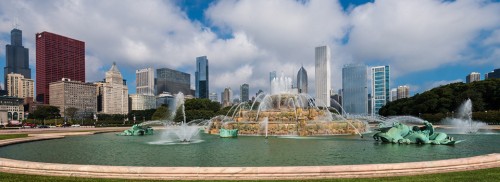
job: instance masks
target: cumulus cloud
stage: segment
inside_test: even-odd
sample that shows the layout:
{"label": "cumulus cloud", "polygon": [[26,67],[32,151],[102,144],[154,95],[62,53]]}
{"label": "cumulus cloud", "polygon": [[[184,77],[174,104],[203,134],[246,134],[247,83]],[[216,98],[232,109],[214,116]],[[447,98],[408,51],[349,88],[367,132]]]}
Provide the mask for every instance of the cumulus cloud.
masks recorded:
{"label": "cumulus cloud", "polygon": [[382,0],[370,3],[355,8],[350,15],[352,27],[347,48],[357,60],[365,61],[380,60],[392,65],[396,73],[400,75],[406,73],[436,68],[443,65],[464,61],[461,54],[478,35],[483,30],[499,29],[500,15],[500,4],[496,3],[489,4],[478,1],[465,1],[445,2],[428,0],[414,1],[397,1]]}
{"label": "cumulus cloud", "polygon": [[[450,64],[459,64],[481,60],[486,64],[500,64],[495,58],[500,58],[499,41],[500,3],[492,3],[485,1],[462,1],[446,2],[426,0],[416,1],[395,1],[381,0],[350,8],[345,12],[337,1],[267,1],[237,0],[215,1],[204,11],[206,22],[199,22],[188,18],[187,14],[172,1],[94,0],[74,0],[68,1],[49,0],[45,1],[0,1],[0,37],[2,46],[9,41],[9,34],[13,24],[18,21],[23,31],[24,45],[30,49],[30,63],[35,69],[35,44],[34,36],[36,32],[48,31],[81,40],[86,42],[86,75],[88,82],[104,79],[104,73],[113,62],[117,63],[129,82],[130,91],[135,90],[132,80],[135,80],[134,70],[147,67],[161,68],[168,67],[190,73],[194,80],[195,58],[199,56],[208,56],[210,68],[210,92],[220,93],[225,87],[231,87],[236,94],[241,84],[249,82],[251,95],[259,89],[269,90],[269,71],[282,72],[286,75],[295,79],[298,70],[302,64],[308,72],[310,93],[314,93],[314,48],[318,46],[329,45],[332,53],[332,85],[335,90],[341,88],[341,68],[345,63],[360,62],[370,65],[377,64],[390,64],[393,77],[419,71],[433,69]],[[468,51],[473,41],[482,41],[480,45],[489,51],[487,56],[478,58]],[[492,33],[482,37],[478,36],[484,31]]]}
{"label": "cumulus cloud", "polygon": [[454,80],[441,80],[437,81],[429,82],[426,83],[426,86],[424,91],[430,90],[430,89],[444,85],[446,85],[452,83],[463,82],[463,80],[461,79],[456,79]]}
{"label": "cumulus cloud", "polygon": [[[214,26],[219,27],[227,32],[238,32],[243,33],[257,46],[263,51],[265,56],[252,62],[256,68],[255,70],[256,74],[253,78],[263,82],[268,79],[268,75],[270,71],[283,72],[286,76],[295,77],[300,66],[303,65],[307,69],[310,82],[309,89],[314,94],[314,48],[318,46],[329,45],[334,49],[336,43],[341,40],[348,28],[347,17],[338,3],[333,1],[224,1],[220,1],[211,6],[205,13]],[[336,59],[338,55],[334,55],[332,63],[335,65],[343,60]]]}
{"label": "cumulus cloud", "polygon": [[[86,73],[87,81],[103,80],[104,73],[112,62],[117,62],[121,70],[131,72],[136,69],[147,67],[161,68],[168,67],[191,73],[193,79],[195,58],[206,54],[210,60],[211,76],[216,78],[235,67],[255,59],[264,54],[242,33],[234,32],[234,37],[226,40],[220,39],[211,30],[197,22],[191,20],[174,3],[167,1],[107,1],[87,0],[55,1],[0,1],[0,32],[6,40],[2,40],[2,45],[7,41],[14,22],[18,22],[23,33],[25,47],[30,48],[30,63],[34,69],[36,64],[34,36],[36,32],[48,31],[80,40],[86,42]],[[135,75],[129,73],[127,80],[135,80]],[[131,91],[134,85],[129,84]],[[218,87],[212,87],[215,91]]]}

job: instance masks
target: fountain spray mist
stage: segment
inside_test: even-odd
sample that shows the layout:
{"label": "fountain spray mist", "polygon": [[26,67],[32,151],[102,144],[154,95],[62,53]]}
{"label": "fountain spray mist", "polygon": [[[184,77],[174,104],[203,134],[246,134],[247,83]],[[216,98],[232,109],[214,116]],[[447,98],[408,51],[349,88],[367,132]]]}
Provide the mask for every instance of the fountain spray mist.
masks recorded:
{"label": "fountain spray mist", "polygon": [[477,121],[472,120],[472,102],[469,98],[460,106],[458,110],[457,117],[455,118],[445,118],[443,122],[444,124],[448,124],[453,126],[453,131],[459,134],[472,134],[476,133],[482,128],[486,128],[487,125],[483,122]]}

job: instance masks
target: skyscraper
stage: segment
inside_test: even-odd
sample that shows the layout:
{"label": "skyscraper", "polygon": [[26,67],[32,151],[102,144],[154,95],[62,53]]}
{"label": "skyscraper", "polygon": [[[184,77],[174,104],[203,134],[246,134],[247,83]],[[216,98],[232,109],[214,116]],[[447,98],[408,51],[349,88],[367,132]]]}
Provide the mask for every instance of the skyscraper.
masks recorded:
{"label": "skyscraper", "polygon": [[342,82],[343,94],[342,105],[346,113],[351,114],[368,114],[368,104],[367,81],[367,68],[365,65],[355,64],[350,64],[344,66],[342,70]]}
{"label": "skyscraper", "polygon": [[230,87],[226,88],[225,87],[223,94],[222,101],[223,99],[222,106],[224,107],[231,106],[232,104],[232,91]]}
{"label": "skyscraper", "polygon": [[206,56],[196,57],[196,62],[195,83],[195,89],[196,89],[195,93],[195,97],[200,98],[208,98],[209,94],[209,75],[208,64],[208,60]]}
{"label": "skyscraper", "polygon": [[220,102],[218,100],[218,96],[216,92],[213,92],[209,94],[209,99],[214,102]]}
{"label": "skyscraper", "polygon": [[254,96],[258,97],[260,94],[264,93],[263,90],[259,89],[259,91],[255,93],[257,94]]}
{"label": "skyscraper", "polygon": [[31,70],[29,67],[29,50],[22,45],[22,31],[18,29],[14,28],[11,32],[11,44],[6,44],[6,65],[4,68],[4,87],[7,91],[7,74],[13,73],[17,73],[22,75],[26,79],[31,79]]}
{"label": "skyscraper", "polygon": [[315,71],[316,99],[315,103],[319,106],[323,106],[330,107],[330,94],[329,90],[331,89],[330,76],[330,56],[331,58],[330,50],[328,46],[315,47]]}
{"label": "skyscraper", "polygon": [[241,96],[240,100],[241,102],[245,102],[249,101],[249,85],[245,83],[246,84],[241,85],[240,88],[240,98]]}
{"label": "skyscraper", "polygon": [[373,114],[378,114],[380,108],[390,101],[390,84],[389,86],[390,78],[390,67],[388,66],[378,66],[376,67],[372,67],[371,70],[372,85],[371,86],[372,90],[371,95],[371,113],[369,114],[375,115]]}
{"label": "skyscraper", "polygon": [[[129,98],[128,93],[128,89],[124,81],[122,76],[115,63],[114,62],[109,71],[106,72],[105,82],[97,85],[98,93],[102,99],[102,103],[98,103],[98,110],[99,111],[105,114],[128,114],[128,108],[129,104],[128,102]],[[103,110],[99,110],[100,107]]]}
{"label": "skyscraper", "polygon": [[397,91],[397,99],[408,98],[409,98],[409,86],[403,85],[405,86],[398,86]]}
{"label": "skyscraper", "polygon": [[145,95],[155,95],[154,72],[153,68],[144,68],[146,69],[142,69],[136,70],[136,94]]}
{"label": "skyscraper", "polygon": [[391,101],[396,101],[397,99],[397,88],[392,88],[394,89],[391,89],[390,94],[391,96],[390,95]]}
{"label": "skyscraper", "polygon": [[471,72],[470,74],[466,76],[466,83],[470,83],[476,81],[480,81],[480,75],[481,77],[480,73],[476,72]]}
{"label": "skyscraper", "polygon": [[498,78],[500,78],[500,68],[498,69],[493,69],[495,70],[490,72],[486,74],[485,75],[485,79]]}
{"label": "skyscraper", "polygon": [[45,104],[49,104],[49,84],[52,82],[58,81],[63,78],[67,78],[76,81],[85,82],[85,43],[81,41],[63,36],[48,32],[36,33],[36,100]]}
{"label": "skyscraper", "polygon": [[297,83],[298,93],[308,93],[308,81],[307,72],[304,68],[303,65],[299,70],[297,74]]}
{"label": "skyscraper", "polygon": [[179,92],[181,92],[186,95],[191,94],[190,83],[190,74],[167,68],[156,69],[157,79],[157,95],[158,95],[164,92],[168,92],[172,94],[176,94]]}

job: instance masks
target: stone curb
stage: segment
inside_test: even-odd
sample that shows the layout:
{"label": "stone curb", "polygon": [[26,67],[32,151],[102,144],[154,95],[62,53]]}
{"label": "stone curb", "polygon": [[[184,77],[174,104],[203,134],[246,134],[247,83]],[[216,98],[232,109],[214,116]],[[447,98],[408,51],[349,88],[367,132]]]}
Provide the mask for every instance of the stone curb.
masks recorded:
{"label": "stone curb", "polygon": [[[157,167],[123,166],[83,165],[71,164],[65,164],[34,162],[0,158],[0,172],[24,174],[56,176],[66,176],[96,178],[146,179],[189,180],[248,180],[271,179],[313,179],[336,178],[358,178],[413,175],[422,174],[438,173],[471,170],[500,167],[500,154],[497,153],[465,158],[430,161],[402,163],[375,164],[353,165],[319,166],[295,166],[273,167]],[[3,146],[17,143],[60,138],[65,137],[59,134],[40,134],[25,138],[21,138],[5,140],[0,141],[0,146]],[[94,134],[91,132],[85,132],[85,134]]]}

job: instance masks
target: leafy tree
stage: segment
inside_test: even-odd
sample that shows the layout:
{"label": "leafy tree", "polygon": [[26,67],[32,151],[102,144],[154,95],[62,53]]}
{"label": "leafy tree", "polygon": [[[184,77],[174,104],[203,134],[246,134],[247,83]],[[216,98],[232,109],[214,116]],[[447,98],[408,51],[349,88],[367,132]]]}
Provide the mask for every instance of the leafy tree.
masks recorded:
{"label": "leafy tree", "polygon": [[74,119],[76,115],[76,114],[78,111],[78,109],[74,107],[68,107],[70,108],[66,108],[64,112],[65,114],[66,117],[67,115],[70,119]]}
{"label": "leafy tree", "polygon": [[[232,106],[229,106],[225,107],[221,109],[217,112],[217,115],[227,115],[225,114],[229,115],[232,115],[234,112],[234,110],[230,110],[232,111],[229,110],[233,107]],[[228,113],[229,112],[231,113]]]}
{"label": "leafy tree", "polygon": [[[209,119],[217,115],[221,107],[220,103],[211,101],[212,100],[206,99],[202,99],[197,98],[193,99],[189,99],[185,101],[184,105],[185,109],[186,119],[187,122],[198,119]],[[180,107],[176,110],[176,114],[174,120],[174,121],[178,122],[182,122],[184,120],[182,111],[182,107]]]}
{"label": "leafy tree", "polygon": [[168,109],[169,108],[163,105],[156,109],[156,110],[152,116],[152,120],[164,120],[169,118],[170,117],[170,113]]}
{"label": "leafy tree", "polygon": [[141,121],[142,123],[143,118],[148,121],[153,119],[153,114],[158,110],[156,109],[149,109],[147,110],[131,110],[133,111],[129,112],[128,117],[129,121],[133,121],[135,115],[136,121]]}
{"label": "leafy tree", "polygon": [[[182,111],[182,107],[178,107],[175,113],[174,121],[177,122],[182,122],[184,120],[184,116]],[[187,120],[186,121],[187,123]]]}
{"label": "leafy tree", "polygon": [[60,117],[60,111],[58,107],[54,106],[39,106],[33,113],[33,118],[41,120],[50,119],[54,119]]}
{"label": "leafy tree", "polygon": [[[379,114],[384,116],[399,115],[404,115],[408,114],[416,116],[422,115],[434,121],[439,120],[438,118],[446,117],[452,112],[457,112],[458,107],[467,99],[471,99],[473,104],[473,111],[478,112],[500,110],[500,79],[486,79],[488,80],[478,81],[470,83],[454,83],[434,88],[430,90],[406,99],[401,99],[388,103],[379,110]],[[478,115],[482,117],[486,114]]]}

